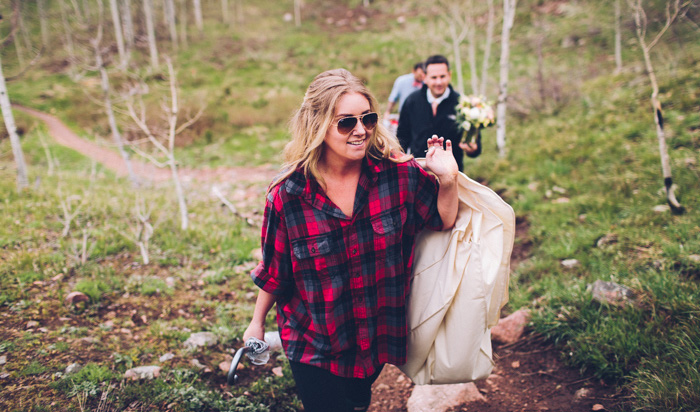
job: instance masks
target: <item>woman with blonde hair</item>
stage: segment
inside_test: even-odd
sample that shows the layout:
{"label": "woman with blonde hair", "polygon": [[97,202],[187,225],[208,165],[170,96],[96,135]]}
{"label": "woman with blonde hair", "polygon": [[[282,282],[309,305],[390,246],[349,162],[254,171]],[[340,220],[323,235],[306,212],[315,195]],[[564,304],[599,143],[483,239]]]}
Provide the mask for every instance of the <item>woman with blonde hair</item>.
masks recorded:
{"label": "woman with blonde hair", "polygon": [[385,363],[400,365],[406,362],[407,336],[406,305],[411,279],[415,237],[424,227],[434,230],[450,229],[455,223],[458,205],[456,180],[458,169],[449,142],[435,136],[429,139],[425,165],[433,174],[426,173],[411,157],[404,154],[397,140],[378,121],[378,104],[363,82],[343,68],[320,73],[308,87],[303,103],[291,121],[292,140],[285,148],[286,164],[283,172],[271,185],[267,195],[262,232],[263,259],[250,275],[260,289],[252,320],[243,337],[246,342],[251,336],[263,340],[266,315],[275,302],[281,339],[295,379],[298,394],[306,411],[365,411],[370,405],[371,387]]}

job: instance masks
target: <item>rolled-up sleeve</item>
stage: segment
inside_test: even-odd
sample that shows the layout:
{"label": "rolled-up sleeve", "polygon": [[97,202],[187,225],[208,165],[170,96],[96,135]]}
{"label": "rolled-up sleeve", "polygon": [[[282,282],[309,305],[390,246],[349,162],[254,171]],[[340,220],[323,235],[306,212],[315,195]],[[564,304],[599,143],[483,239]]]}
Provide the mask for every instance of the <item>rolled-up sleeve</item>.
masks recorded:
{"label": "rolled-up sleeve", "polygon": [[283,203],[279,196],[279,185],[267,195],[262,228],[262,253],[263,259],[251,273],[251,277],[256,285],[265,291],[274,295],[283,295],[293,283],[291,258],[286,226],[282,210]]}

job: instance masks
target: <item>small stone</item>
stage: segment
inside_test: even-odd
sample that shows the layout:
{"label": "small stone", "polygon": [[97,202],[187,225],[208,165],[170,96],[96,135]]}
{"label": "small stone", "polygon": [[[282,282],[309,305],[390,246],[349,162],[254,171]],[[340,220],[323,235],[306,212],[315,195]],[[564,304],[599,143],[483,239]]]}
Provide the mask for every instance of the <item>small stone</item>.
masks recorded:
{"label": "small stone", "polygon": [[560,194],[564,194],[566,193],[566,189],[563,188],[558,186],[553,186],[552,189],[553,192],[556,192]]}
{"label": "small stone", "polygon": [[27,329],[31,328],[35,328],[39,326],[39,322],[37,321],[28,321],[26,327]]}
{"label": "small stone", "polygon": [[276,367],[272,369],[273,374],[278,377],[283,377],[283,369],[280,365],[280,367]]}
{"label": "small stone", "polygon": [[245,297],[247,298],[245,299],[251,300],[256,297],[256,293],[251,291],[251,292],[246,293]]}
{"label": "small stone", "polygon": [[126,371],[123,378],[135,380],[147,379],[151,380],[159,376],[161,368],[158,366],[142,366],[133,368]]}
{"label": "small stone", "polygon": [[579,265],[581,263],[576,259],[566,259],[561,261],[561,265],[566,268],[569,269],[573,268]]}
{"label": "small stone", "polygon": [[62,279],[64,275],[61,273],[51,278],[52,281],[56,282],[62,280]]}
{"label": "small stone", "polygon": [[603,405],[599,404],[594,404],[592,408],[592,411],[601,411],[605,410],[605,407]]}
{"label": "small stone", "polygon": [[617,243],[617,235],[613,234],[607,234],[603,236],[596,242],[597,247],[601,248],[602,247],[606,245]]}
{"label": "small stone", "polygon": [[82,369],[84,367],[78,363],[72,363],[66,367],[65,372],[64,370],[65,375],[68,375],[76,373]]}
{"label": "small stone", "polygon": [[232,357],[228,356],[227,355],[226,360],[225,360],[219,363],[219,369],[224,372],[228,372],[231,366]]}
{"label": "small stone", "polygon": [[533,192],[537,190],[539,186],[539,183],[537,182],[533,182],[529,183],[528,186],[527,186],[529,190],[533,191]]}
{"label": "small stone", "polygon": [[657,213],[664,213],[670,211],[670,207],[668,205],[664,204],[660,205],[658,205],[653,207],[653,211]]}
{"label": "small stone", "polygon": [[89,302],[89,297],[83,293],[81,292],[75,291],[70,293],[65,297],[64,302],[71,305],[75,305],[81,302]]}
{"label": "small stone", "polygon": [[4,379],[9,377],[10,375],[9,373],[5,372],[1,373],[0,374],[0,379]]}
{"label": "small stone", "polygon": [[585,398],[589,397],[591,394],[591,390],[586,388],[582,388],[578,390],[577,390],[574,395],[574,400],[576,401],[580,401]]}
{"label": "small stone", "polygon": [[691,254],[693,255],[689,255],[688,258],[689,260],[695,263],[700,263],[700,255],[696,254]]}
{"label": "small stone", "polygon": [[587,286],[587,291],[591,292],[593,299],[599,302],[620,306],[623,306],[635,302],[635,294],[633,290],[627,287],[611,282],[607,282],[600,280],[598,280]]}
{"label": "small stone", "polygon": [[372,389],[380,391],[385,390],[391,389],[390,388],[387,384],[381,383],[382,384],[378,384],[375,388]]}
{"label": "small stone", "polygon": [[519,368],[520,366],[520,361],[514,361],[511,363],[511,367],[515,369]]}
{"label": "small stone", "polygon": [[555,199],[551,202],[554,204],[565,204],[570,202],[570,199],[566,197],[563,197]]}
{"label": "small stone", "polygon": [[521,309],[502,319],[500,319],[498,324],[491,329],[491,336],[493,341],[502,344],[509,344],[517,341],[524,333],[525,328],[530,318],[529,310]]}
{"label": "small stone", "polygon": [[175,279],[172,277],[168,277],[165,279],[166,285],[169,288],[174,288],[175,284]]}
{"label": "small stone", "polygon": [[201,370],[206,368],[206,365],[203,365],[199,360],[195,358],[190,361],[190,365],[191,365],[197,369]]}
{"label": "small stone", "polygon": [[167,353],[161,356],[160,356],[159,360],[161,363],[166,362],[174,358],[176,356],[172,353]]}
{"label": "small stone", "polygon": [[199,332],[191,334],[189,338],[185,341],[183,345],[188,349],[195,349],[199,347],[206,347],[215,345],[218,341],[218,340],[215,334],[211,332]]}
{"label": "small stone", "polygon": [[467,383],[463,384],[433,385],[421,385],[415,386],[411,395],[407,402],[407,412],[418,412],[429,411],[434,412],[445,411],[458,406],[464,403],[479,401],[486,401],[485,397],[481,394],[474,383]]}
{"label": "small stone", "polygon": [[7,363],[7,356],[5,355],[1,355],[0,358],[0,365],[3,365]]}
{"label": "small stone", "polygon": [[109,311],[105,316],[105,318],[110,319],[115,319],[117,317],[117,313],[114,311]]}

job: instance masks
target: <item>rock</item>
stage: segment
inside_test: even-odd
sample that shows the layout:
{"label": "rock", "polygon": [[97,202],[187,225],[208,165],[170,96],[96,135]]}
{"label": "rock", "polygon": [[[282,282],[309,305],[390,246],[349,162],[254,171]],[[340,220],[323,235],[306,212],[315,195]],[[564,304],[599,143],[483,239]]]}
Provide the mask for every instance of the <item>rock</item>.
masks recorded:
{"label": "rock", "polygon": [[68,375],[76,373],[82,369],[84,367],[83,366],[77,363],[72,363],[66,367],[65,372],[64,370],[65,375]]}
{"label": "rock", "polygon": [[502,344],[508,344],[517,341],[523,334],[526,326],[530,319],[529,310],[521,309],[502,319],[500,319],[498,324],[491,329],[491,333],[492,341]]}
{"label": "rock", "polygon": [[115,319],[117,317],[117,313],[114,311],[109,311],[105,316],[106,319]]}
{"label": "rock", "polygon": [[161,363],[166,362],[174,358],[176,356],[172,353],[167,353],[161,356],[160,356],[159,360]]}
{"label": "rock", "polygon": [[670,211],[670,207],[666,204],[661,204],[663,205],[658,205],[653,207],[653,211],[657,213],[664,213]]}
{"label": "rock", "polygon": [[39,322],[35,321],[28,321],[26,327],[27,329],[34,328],[38,327],[39,326]]}
{"label": "rock", "polygon": [[565,204],[570,202],[570,199],[566,197],[562,197],[555,199],[551,202],[554,204]]}
{"label": "rock", "polygon": [[415,386],[412,393],[407,402],[407,412],[443,412],[456,407],[464,403],[479,401],[486,401],[485,397],[481,394],[474,383],[464,383],[466,384],[444,385],[425,385]]}
{"label": "rock", "polygon": [[561,261],[561,265],[566,268],[569,269],[573,268],[579,265],[581,263],[576,259],[566,259]]}
{"label": "rock", "polygon": [[689,255],[688,258],[689,260],[695,263],[700,263],[700,255],[696,254],[691,254],[693,255]]}
{"label": "rock", "polygon": [[0,365],[5,365],[7,362],[7,356],[5,355],[1,355],[0,358]]}
{"label": "rock", "polygon": [[635,293],[631,289],[613,282],[607,282],[600,280],[598,280],[587,286],[587,291],[591,292],[593,299],[599,302],[618,306],[622,306],[635,303]]}
{"label": "rock", "polygon": [[171,289],[175,287],[175,279],[172,277],[168,277],[165,279],[166,285],[167,287]]}
{"label": "rock", "polygon": [[601,411],[605,410],[605,407],[603,405],[599,404],[594,404],[592,408],[592,411]]}
{"label": "rock", "polygon": [[278,377],[283,377],[283,368],[281,367],[276,367],[272,369],[273,374]]}
{"label": "rock", "polygon": [[380,384],[378,384],[374,389],[374,390],[381,391],[390,389],[389,385],[382,383]]}
{"label": "rock", "polygon": [[75,291],[70,293],[65,297],[64,302],[70,305],[74,306],[81,302],[89,302],[89,297],[83,293],[81,292]]}
{"label": "rock", "polygon": [[596,242],[596,247],[600,248],[606,245],[617,243],[617,235],[615,234],[607,234],[603,236]]}
{"label": "rock", "polygon": [[516,369],[520,367],[520,361],[516,361],[518,360],[511,362],[511,367],[515,369]]}
{"label": "rock", "polygon": [[533,192],[537,190],[539,186],[539,183],[537,182],[532,182],[527,185],[527,186],[529,190],[533,191]]}
{"label": "rock", "polygon": [[202,370],[206,368],[206,365],[202,364],[198,359],[195,358],[190,361],[190,365],[191,365],[197,369]]}
{"label": "rock", "polygon": [[227,359],[223,361],[219,364],[219,369],[224,372],[227,373],[229,370],[231,366],[232,357],[227,357]]}
{"label": "rock", "polygon": [[552,191],[560,194],[564,194],[566,193],[566,189],[563,188],[555,185],[555,186],[552,187]]}
{"label": "rock", "polygon": [[574,395],[574,401],[580,401],[590,396],[591,394],[591,390],[586,388],[580,388],[582,389],[577,390]]}
{"label": "rock", "polygon": [[218,342],[218,340],[215,334],[211,332],[198,332],[190,335],[190,336],[184,343],[185,348],[192,350],[201,347],[206,347],[214,345]]}
{"label": "rock", "polygon": [[140,366],[127,370],[124,375],[124,378],[129,379],[136,380],[147,379],[151,380],[159,376],[161,368],[158,366]]}

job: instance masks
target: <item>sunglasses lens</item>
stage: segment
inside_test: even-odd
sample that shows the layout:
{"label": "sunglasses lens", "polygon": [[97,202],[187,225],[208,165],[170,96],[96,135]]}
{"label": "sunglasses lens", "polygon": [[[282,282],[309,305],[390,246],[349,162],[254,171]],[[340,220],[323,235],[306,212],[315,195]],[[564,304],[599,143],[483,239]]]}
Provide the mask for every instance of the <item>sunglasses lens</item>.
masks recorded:
{"label": "sunglasses lens", "polygon": [[345,117],[347,118],[340,119],[337,124],[338,132],[342,134],[347,134],[351,132],[355,127],[357,123],[357,118],[353,117]]}
{"label": "sunglasses lens", "polygon": [[364,127],[368,129],[372,129],[377,125],[378,119],[378,114],[376,113],[368,113],[362,117],[362,122]]}

